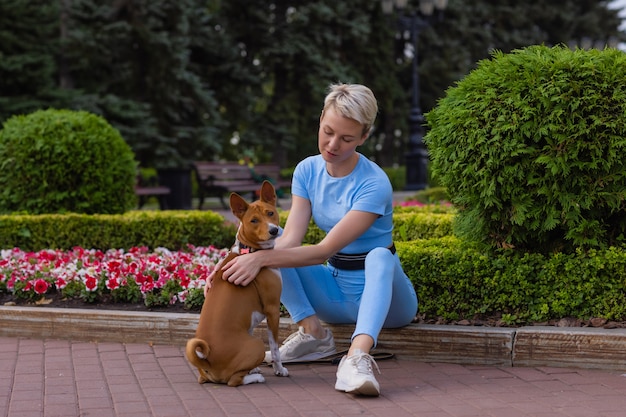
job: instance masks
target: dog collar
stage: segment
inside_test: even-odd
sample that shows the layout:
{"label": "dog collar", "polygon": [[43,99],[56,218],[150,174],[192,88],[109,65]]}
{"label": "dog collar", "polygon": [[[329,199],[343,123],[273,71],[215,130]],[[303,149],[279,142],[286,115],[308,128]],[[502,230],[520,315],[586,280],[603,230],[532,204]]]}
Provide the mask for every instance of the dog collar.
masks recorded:
{"label": "dog collar", "polygon": [[259,249],[253,248],[252,248],[242,243],[238,240],[237,239],[232,249],[233,252],[241,255],[242,254],[246,254],[254,252],[258,250]]}
{"label": "dog collar", "polygon": [[239,254],[246,254],[251,253],[255,250],[254,249],[240,243],[239,246]]}

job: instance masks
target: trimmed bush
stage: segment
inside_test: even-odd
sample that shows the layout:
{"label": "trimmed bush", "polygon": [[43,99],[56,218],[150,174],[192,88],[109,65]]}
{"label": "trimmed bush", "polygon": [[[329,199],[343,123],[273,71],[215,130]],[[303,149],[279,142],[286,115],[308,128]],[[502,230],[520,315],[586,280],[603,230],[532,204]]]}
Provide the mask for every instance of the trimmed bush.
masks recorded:
{"label": "trimmed bush", "polygon": [[406,199],[409,201],[416,201],[425,204],[436,204],[449,201],[449,196],[445,187],[430,187],[423,190],[418,191],[411,197]]}
{"label": "trimmed bush", "polygon": [[[393,223],[394,223],[393,237],[394,241],[409,241],[419,239],[437,238],[453,234],[453,228],[454,210],[451,206],[432,205],[428,206],[394,207]],[[321,241],[326,235],[311,219],[307,232],[304,237],[303,244],[315,244]],[[281,227],[285,225],[289,212],[280,210],[279,214]]]}
{"label": "trimmed bush", "polygon": [[426,239],[443,237],[453,234],[453,223],[454,215],[442,213],[416,213],[395,213],[393,217],[394,228],[393,233],[393,241],[410,241],[420,239]]}
{"label": "trimmed bush", "polygon": [[0,248],[7,249],[18,247],[26,251],[36,251],[44,249],[52,249],[67,250],[77,246],[85,248],[106,250],[111,249],[127,249],[137,246],[146,246],[150,248],[163,247],[177,251],[189,244],[200,246],[214,245],[219,248],[230,247],[234,241],[236,230],[232,224],[226,223],[221,215],[212,212],[192,211],[133,211],[120,215],[53,214],[43,215],[0,215]]}
{"label": "trimmed bush", "polygon": [[431,156],[433,173],[447,189],[458,211],[456,230],[461,237],[486,243],[493,247],[514,247],[523,250],[544,252],[561,251],[571,253],[577,248],[605,248],[622,243],[626,232],[626,99],[626,53],[613,49],[571,50],[565,47],[533,46],[508,53],[494,52],[490,60],[481,61],[476,69],[448,91],[435,108],[426,115],[430,129],[425,138]]}
{"label": "trimmed bush", "polygon": [[452,236],[442,238],[404,242],[396,242],[398,253],[407,274],[415,285],[420,303],[420,313],[430,318],[441,317],[448,320],[472,319],[483,316],[501,315],[504,324],[517,325],[573,317],[584,320],[597,317],[620,321],[626,319],[626,295],[623,272],[626,267],[626,251],[622,248],[611,247],[605,250],[577,250],[572,253],[541,254],[507,250],[494,254],[485,253],[479,246]]}
{"label": "trimmed bush", "polygon": [[0,213],[24,212],[34,214],[74,212],[91,214],[96,213],[108,214],[123,213],[136,205],[134,186],[136,175],[136,164],[132,150],[117,131],[101,117],[82,111],[48,109],[25,115],[14,116],[5,122],[0,134]]}
{"label": "trimmed bush", "polygon": [[450,204],[429,204],[427,205],[412,205],[404,206],[398,205],[393,208],[394,214],[405,213],[421,213],[428,214],[426,213],[439,214],[456,214],[457,211],[455,207]]}

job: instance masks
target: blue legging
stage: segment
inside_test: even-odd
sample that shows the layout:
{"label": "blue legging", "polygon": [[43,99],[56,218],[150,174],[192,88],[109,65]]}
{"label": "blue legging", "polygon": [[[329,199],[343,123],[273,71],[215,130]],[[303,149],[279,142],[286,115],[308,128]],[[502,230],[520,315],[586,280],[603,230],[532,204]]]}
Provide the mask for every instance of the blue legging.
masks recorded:
{"label": "blue legging", "polygon": [[320,320],[335,324],[357,324],[352,338],[360,334],[366,334],[372,337],[376,346],[379,334],[382,328],[393,328],[405,326],[413,320],[417,312],[418,302],[414,287],[404,272],[397,254],[393,254],[386,248],[379,247],[369,252],[365,261],[365,269],[354,271],[336,269],[330,265],[319,265],[295,268],[281,268],[283,286],[281,300],[295,322],[316,314]]}

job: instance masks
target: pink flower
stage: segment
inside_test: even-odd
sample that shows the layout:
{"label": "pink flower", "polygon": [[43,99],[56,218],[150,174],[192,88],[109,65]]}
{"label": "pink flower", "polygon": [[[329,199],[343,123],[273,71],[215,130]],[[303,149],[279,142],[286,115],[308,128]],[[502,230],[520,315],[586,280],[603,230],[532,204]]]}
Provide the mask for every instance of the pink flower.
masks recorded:
{"label": "pink flower", "polygon": [[55,285],[58,290],[61,290],[66,287],[67,283],[67,281],[61,277],[60,277],[56,279],[55,284]]}
{"label": "pink flower", "polygon": [[14,285],[16,280],[14,276],[12,275],[10,279],[7,281],[6,286],[7,284],[7,289],[12,290],[14,289]]}
{"label": "pink flower", "polygon": [[40,294],[38,295],[44,294],[48,291],[49,285],[47,281],[43,279],[37,279],[34,283],[34,289],[35,293]]}
{"label": "pink flower", "polygon": [[154,285],[152,281],[152,280],[144,282],[141,286],[141,292],[144,294],[150,292],[154,289]]}

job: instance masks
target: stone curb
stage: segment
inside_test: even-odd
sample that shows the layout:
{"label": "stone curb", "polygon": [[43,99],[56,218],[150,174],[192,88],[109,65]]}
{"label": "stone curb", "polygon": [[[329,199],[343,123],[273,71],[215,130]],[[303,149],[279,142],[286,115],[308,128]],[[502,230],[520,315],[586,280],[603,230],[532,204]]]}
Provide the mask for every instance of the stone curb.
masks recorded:
{"label": "stone curb", "polygon": [[[384,329],[380,335],[377,350],[391,352],[404,359],[462,364],[535,367],[540,366],[589,368],[611,370],[626,370],[626,329],[536,327],[498,328],[467,326],[413,324],[399,329]],[[23,307],[0,307],[0,336],[11,337],[67,339],[82,341],[182,345],[195,333],[199,314],[187,313],[134,312],[105,310]],[[348,346],[353,329],[352,325],[330,325],[338,348],[342,349]],[[298,328],[288,319],[282,319],[280,338],[284,338]],[[264,324],[254,331],[259,336],[266,340]]]}

